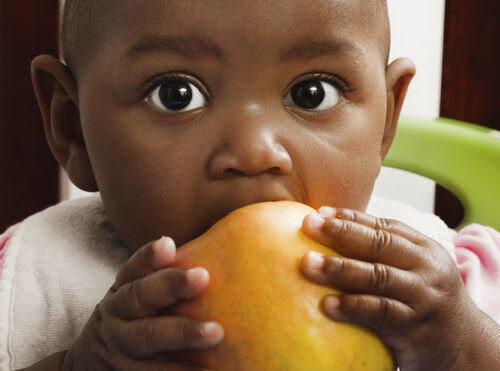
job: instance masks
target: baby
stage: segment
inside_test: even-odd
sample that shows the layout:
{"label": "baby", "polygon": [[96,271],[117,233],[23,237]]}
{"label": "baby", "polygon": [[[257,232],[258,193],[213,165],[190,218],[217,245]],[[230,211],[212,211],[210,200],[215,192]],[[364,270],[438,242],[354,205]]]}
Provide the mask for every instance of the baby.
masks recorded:
{"label": "baby", "polygon": [[[345,294],[326,296],[321,307],[332,320],[351,321],[373,328],[390,348],[401,370],[500,370],[500,326],[473,302],[466,290],[450,247],[400,221],[366,214],[375,180],[393,139],[404,98],[415,68],[411,61],[400,58],[388,64],[390,38],[386,4],[384,0],[170,1],[67,0],[62,31],[65,64],[50,56],[39,56],[32,63],[33,80],[51,150],[76,186],[88,191],[99,191],[101,200],[63,204],[41,214],[37,220],[52,218],[53,237],[32,237],[39,250],[32,252],[52,259],[62,241],[66,241],[60,251],[73,251],[75,257],[47,268],[38,260],[30,266],[46,271],[32,282],[54,279],[66,297],[71,296],[82,312],[65,309],[55,317],[56,304],[46,310],[67,338],[63,340],[49,334],[38,341],[41,347],[56,342],[56,354],[40,354],[29,370],[194,370],[169,361],[168,352],[186,348],[212,348],[225,337],[220,323],[164,315],[166,309],[176,302],[202,294],[209,283],[209,273],[201,266],[187,270],[170,267],[175,257],[175,249],[196,237],[232,210],[251,203],[276,200],[295,200],[320,210],[304,219],[302,230],[312,238],[334,248],[346,258],[307,254],[301,264],[302,273],[312,281],[341,289]],[[27,346],[19,340],[8,352],[10,367],[25,367],[33,363],[14,352]],[[16,338],[15,324],[43,315],[33,304],[32,315],[13,314],[10,339]],[[108,290],[95,298],[76,298],[88,282]],[[22,240],[16,238],[24,224],[10,232],[7,252]],[[81,253],[92,246],[91,259]],[[25,350],[33,356],[40,346]],[[51,240],[46,251],[39,245]],[[19,255],[30,249],[18,247]],[[60,291],[51,290],[50,299]]]}

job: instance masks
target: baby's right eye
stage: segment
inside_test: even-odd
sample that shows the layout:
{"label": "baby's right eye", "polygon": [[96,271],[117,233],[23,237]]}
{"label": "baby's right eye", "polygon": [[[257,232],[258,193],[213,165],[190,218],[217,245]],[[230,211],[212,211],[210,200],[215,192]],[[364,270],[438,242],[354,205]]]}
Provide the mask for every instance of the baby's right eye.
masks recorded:
{"label": "baby's right eye", "polygon": [[157,86],[149,95],[147,99],[153,106],[163,112],[172,113],[188,112],[202,107],[207,104],[207,99],[200,89],[190,82],[180,78],[166,81]]}

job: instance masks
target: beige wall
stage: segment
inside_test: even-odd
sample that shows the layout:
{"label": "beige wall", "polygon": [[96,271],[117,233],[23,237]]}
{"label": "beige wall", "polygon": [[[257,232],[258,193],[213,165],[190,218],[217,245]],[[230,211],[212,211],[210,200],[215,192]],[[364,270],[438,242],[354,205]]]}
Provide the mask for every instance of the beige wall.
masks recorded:
{"label": "beige wall", "polygon": [[[411,58],[417,66],[417,73],[408,92],[402,115],[430,119],[439,117],[443,45],[444,18],[445,0],[388,0],[392,31],[392,39],[391,60],[403,56]],[[383,169],[375,187],[375,193],[382,196],[406,202],[420,210],[430,212],[434,212],[435,183],[428,179],[412,174],[408,174],[396,169]]]}

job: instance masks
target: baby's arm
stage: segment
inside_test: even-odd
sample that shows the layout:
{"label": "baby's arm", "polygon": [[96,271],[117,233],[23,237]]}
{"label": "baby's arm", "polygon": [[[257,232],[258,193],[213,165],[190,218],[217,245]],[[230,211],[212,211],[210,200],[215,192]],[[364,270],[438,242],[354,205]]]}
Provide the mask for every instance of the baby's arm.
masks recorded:
{"label": "baby's arm", "polygon": [[321,208],[320,212],[324,216],[312,215],[305,218],[303,225],[303,231],[317,241],[333,248],[345,257],[325,257],[309,254],[304,258],[302,268],[305,275],[313,281],[341,289],[345,294],[328,296],[323,303],[324,312],[335,320],[356,322],[374,329],[391,349],[402,371],[443,370],[500,370],[500,326],[477,307],[467,293],[453,259],[439,244],[402,223],[393,220],[379,219],[360,212],[342,209]]}
{"label": "baby's arm", "polygon": [[103,299],[97,306],[79,337],[68,351],[55,354],[25,370],[73,370],[91,371],[110,370],[196,370],[195,368],[182,366],[168,361],[168,351],[191,348],[203,349],[213,347],[223,339],[223,330],[219,324],[194,320],[187,318],[161,315],[158,313],[179,300],[199,296],[208,285],[208,274],[205,269],[197,268],[189,270],[178,268],[168,268],[175,258],[175,245],[171,239],[163,238],[141,248],[121,267],[114,284]]}

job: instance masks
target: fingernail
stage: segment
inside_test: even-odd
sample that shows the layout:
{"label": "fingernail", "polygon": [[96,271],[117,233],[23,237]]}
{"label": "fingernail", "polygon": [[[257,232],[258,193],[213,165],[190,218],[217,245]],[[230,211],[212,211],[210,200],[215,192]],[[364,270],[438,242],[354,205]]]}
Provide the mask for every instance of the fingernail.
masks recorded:
{"label": "fingernail", "polygon": [[186,276],[189,282],[193,282],[200,279],[203,276],[208,275],[208,273],[206,270],[206,269],[199,267],[190,269],[186,272]]}
{"label": "fingernail", "polygon": [[332,295],[328,295],[324,300],[323,303],[323,307],[326,313],[332,316],[339,317],[340,312],[339,314],[340,299],[336,296]]}
{"label": "fingernail", "polygon": [[325,219],[320,215],[316,213],[311,213],[309,216],[309,226],[315,229],[319,229],[324,225],[325,221]]}
{"label": "fingernail", "polygon": [[207,322],[202,325],[202,327],[201,332],[204,337],[206,337],[210,338],[216,336],[218,332],[219,326],[216,322]]}
{"label": "fingernail", "polygon": [[318,269],[317,270],[321,269],[324,264],[324,256],[318,252],[312,251],[308,253],[308,258],[309,266],[314,269]]}
{"label": "fingernail", "polygon": [[155,252],[162,248],[166,238],[167,237],[163,236],[153,242],[152,245],[153,249]]}
{"label": "fingernail", "polygon": [[322,207],[318,209],[318,213],[324,217],[326,218],[330,218],[335,216],[336,212],[334,208],[325,206],[322,206]]}
{"label": "fingernail", "polygon": [[173,241],[170,237],[163,236],[157,240],[153,243],[153,248],[157,251],[164,249],[168,247],[173,244],[175,246],[174,242]]}

